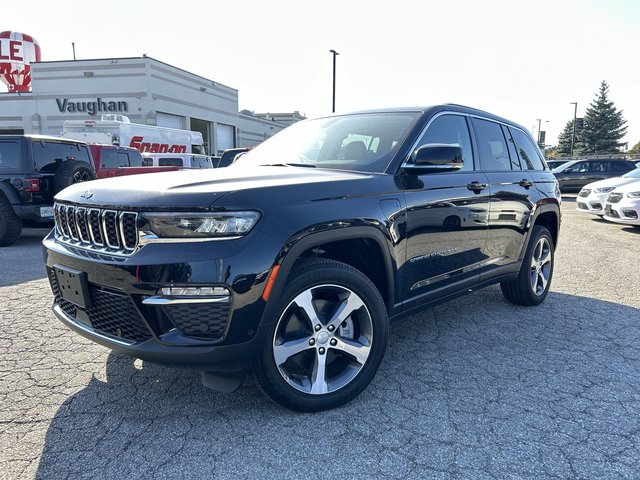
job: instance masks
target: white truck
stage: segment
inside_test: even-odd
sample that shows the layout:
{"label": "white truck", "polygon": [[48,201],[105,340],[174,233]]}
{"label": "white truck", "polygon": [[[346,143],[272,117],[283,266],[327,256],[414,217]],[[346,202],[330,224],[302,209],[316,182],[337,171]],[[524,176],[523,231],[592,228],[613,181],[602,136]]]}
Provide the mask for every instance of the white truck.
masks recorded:
{"label": "white truck", "polygon": [[64,121],[61,137],[93,143],[108,144],[133,147],[141,152],[162,153],[205,153],[202,134],[199,132],[133,123],[125,115],[103,114],[100,120],[89,119],[85,120],[70,120]]}

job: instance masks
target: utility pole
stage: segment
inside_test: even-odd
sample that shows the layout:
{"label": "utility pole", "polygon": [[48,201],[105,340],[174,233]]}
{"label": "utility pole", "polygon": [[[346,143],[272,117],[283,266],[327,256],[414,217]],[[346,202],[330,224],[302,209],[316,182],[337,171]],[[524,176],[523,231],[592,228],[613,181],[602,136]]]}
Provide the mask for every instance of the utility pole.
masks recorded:
{"label": "utility pole", "polygon": [[538,131],[537,140],[538,146],[540,143],[540,135],[541,125],[542,119],[536,119],[536,120],[538,123]]}
{"label": "utility pole", "polygon": [[572,132],[571,149],[571,157],[573,157],[574,152],[574,148],[576,132],[576,128],[577,110],[577,102],[571,102],[569,103],[574,105],[573,130]]}
{"label": "utility pole", "polygon": [[74,61],[76,60],[75,43],[73,42],[71,42],[72,46],[73,55],[73,59]]}
{"label": "utility pole", "polygon": [[332,101],[332,113],[335,113],[336,93],[336,57],[340,54],[333,49],[329,51],[332,53],[333,57],[333,80]]}

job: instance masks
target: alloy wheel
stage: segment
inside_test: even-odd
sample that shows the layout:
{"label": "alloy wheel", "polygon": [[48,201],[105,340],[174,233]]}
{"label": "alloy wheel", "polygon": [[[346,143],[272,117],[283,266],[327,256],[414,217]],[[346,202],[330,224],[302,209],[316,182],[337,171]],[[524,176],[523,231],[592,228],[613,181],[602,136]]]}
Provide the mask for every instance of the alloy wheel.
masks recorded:
{"label": "alloy wheel", "polygon": [[535,295],[540,296],[545,292],[551,275],[552,259],[552,255],[550,243],[547,238],[541,237],[538,241],[532,252],[531,263],[530,281],[531,287]]}
{"label": "alloy wheel", "polygon": [[322,395],[340,390],[355,378],[363,368],[370,354],[373,337],[373,325],[371,316],[363,300],[353,291],[343,286],[327,284],[307,288],[295,297],[285,309],[278,321],[273,340],[273,357],[278,370],[283,379],[292,387],[301,392],[314,395]]}

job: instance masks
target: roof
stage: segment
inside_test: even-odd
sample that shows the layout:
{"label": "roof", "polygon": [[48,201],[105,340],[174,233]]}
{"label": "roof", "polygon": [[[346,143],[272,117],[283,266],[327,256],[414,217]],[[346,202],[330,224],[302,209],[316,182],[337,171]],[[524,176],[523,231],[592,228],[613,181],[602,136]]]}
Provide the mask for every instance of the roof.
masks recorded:
{"label": "roof", "polygon": [[7,137],[21,137],[30,138],[36,140],[43,140],[63,142],[69,142],[81,144],[86,144],[86,142],[78,140],[59,137],[47,135],[33,134],[9,134],[7,135],[0,135],[0,138]]}

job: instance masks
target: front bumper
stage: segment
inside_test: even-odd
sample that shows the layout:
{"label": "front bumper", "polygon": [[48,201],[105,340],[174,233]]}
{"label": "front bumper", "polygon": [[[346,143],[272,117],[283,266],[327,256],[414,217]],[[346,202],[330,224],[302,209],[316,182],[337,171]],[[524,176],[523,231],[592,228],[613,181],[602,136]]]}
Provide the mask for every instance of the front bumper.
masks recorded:
{"label": "front bumper", "polygon": [[616,203],[607,202],[605,205],[605,213],[604,218],[610,221],[623,224],[640,225],[640,199],[635,198],[635,199],[625,197]]}
{"label": "front bumper", "polygon": [[604,206],[609,193],[597,193],[593,191],[587,196],[583,197],[579,195],[576,199],[576,210],[583,213],[588,213],[596,215],[604,215]]}
{"label": "front bumper", "polygon": [[[244,371],[251,367],[266,328],[262,319],[266,303],[261,297],[268,274],[279,249],[274,240],[253,231],[248,238],[223,242],[146,245],[130,257],[107,260],[104,256],[82,251],[60,243],[51,234],[43,241],[46,266],[54,296],[53,311],[57,318],[74,331],[106,347],[145,360],[172,366],[194,368],[215,372]],[[63,298],[54,266],[81,271],[86,279],[88,301],[84,307]],[[203,298],[184,297],[178,302],[157,301],[159,289],[169,286],[199,287],[223,287],[228,290],[228,297],[202,302]],[[246,251],[258,241],[261,248],[252,255]]]}

